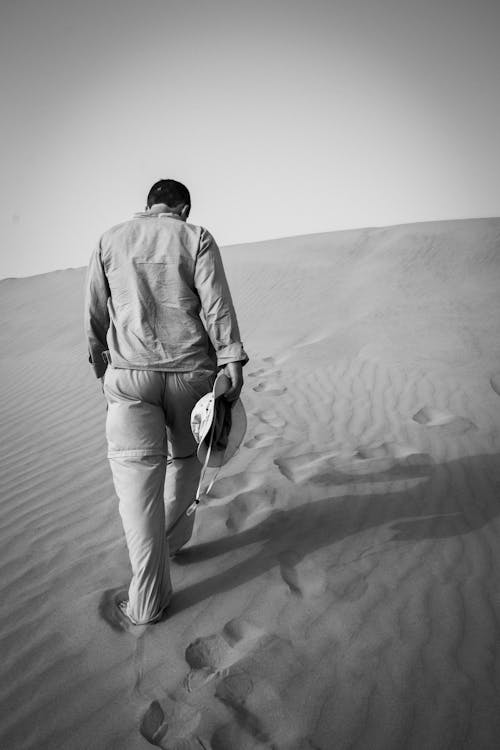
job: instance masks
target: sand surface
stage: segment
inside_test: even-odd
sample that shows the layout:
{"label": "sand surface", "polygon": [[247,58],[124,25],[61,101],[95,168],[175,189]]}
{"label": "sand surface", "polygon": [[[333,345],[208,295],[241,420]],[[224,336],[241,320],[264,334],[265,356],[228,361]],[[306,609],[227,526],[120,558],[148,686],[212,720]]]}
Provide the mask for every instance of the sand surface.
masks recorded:
{"label": "sand surface", "polygon": [[176,591],[169,617],[157,625],[127,631],[113,625],[109,601],[129,581],[128,559],[105,453],[103,395],[88,366],[82,330],[83,268],[0,282],[2,387],[0,408],[2,493],[0,508],[1,702],[0,747],[6,750],[146,750],[154,745],[172,750],[497,750],[500,740],[500,219],[412,225],[301,237],[224,249],[223,254],[248,353],[244,398],[249,424],[243,447],[218,478],[198,515],[195,538],[171,569]]}

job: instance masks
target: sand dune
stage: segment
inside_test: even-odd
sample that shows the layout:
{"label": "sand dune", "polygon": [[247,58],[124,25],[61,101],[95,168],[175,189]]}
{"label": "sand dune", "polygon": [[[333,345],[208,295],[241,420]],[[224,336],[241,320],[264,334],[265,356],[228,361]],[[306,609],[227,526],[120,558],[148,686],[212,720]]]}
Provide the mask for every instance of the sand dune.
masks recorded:
{"label": "sand dune", "polygon": [[171,566],[176,593],[167,618],[155,626],[125,629],[111,616],[113,597],[128,584],[128,560],[105,454],[103,396],[88,367],[81,323],[84,268],[0,282],[2,383],[0,464],[2,473],[0,584],[2,602],[0,747],[10,750],[137,750],[155,746],[175,750],[460,750],[496,750],[500,742],[500,631],[500,218],[331,233],[225,248],[223,254],[251,362],[247,365],[244,398],[249,424],[243,447],[220,475],[198,514],[194,540]]}

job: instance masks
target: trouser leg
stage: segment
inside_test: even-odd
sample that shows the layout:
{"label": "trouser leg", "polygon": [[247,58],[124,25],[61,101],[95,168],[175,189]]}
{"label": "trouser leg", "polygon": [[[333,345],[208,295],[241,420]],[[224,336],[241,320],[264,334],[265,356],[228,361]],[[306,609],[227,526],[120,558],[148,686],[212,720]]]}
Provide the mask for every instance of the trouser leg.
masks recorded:
{"label": "trouser leg", "polygon": [[[167,469],[165,485],[165,513],[169,555],[173,555],[188,542],[192,535],[196,513],[186,516],[185,511],[194,500],[201,471],[201,465],[196,454],[183,458],[170,459],[167,463]],[[168,533],[169,528],[178,521],[172,531]]]}
{"label": "trouser leg", "polygon": [[105,393],[108,403],[106,430],[108,442],[108,454],[132,568],[132,578],[129,589],[128,613],[133,622],[142,623],[151,621],[158,617],[167,605],[172,591],[165,533],[165,518],[163,498],[167,452],[164,411],[162,402],[164,387],[161,373],[108,369],[105,380]]}
{"label": "trouser leg", "polygon": [[148,456],[135,457],[113,457],[109,459],[116,491],[119,498],[119,510],[125,534],[132,571],[132,577],[129,588],[129,598],[128,613],[131,619],[138,623],[148,622],[158,617],[168,604],[172,589],[170,578],[166,541],[164,532],[165,520],[163,498],[166,462],[166,456]]}

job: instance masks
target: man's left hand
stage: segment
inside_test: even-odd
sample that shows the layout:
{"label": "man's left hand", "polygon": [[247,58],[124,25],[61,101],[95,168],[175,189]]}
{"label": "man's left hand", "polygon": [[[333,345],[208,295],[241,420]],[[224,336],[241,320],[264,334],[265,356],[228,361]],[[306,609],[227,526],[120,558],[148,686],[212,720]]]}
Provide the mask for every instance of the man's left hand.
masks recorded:
{"label": "man's left hand", "polygon": [[223,396],[229,401],[234,401],[239,397],[243,384],[242,362],[238,361],[229,363],[224,368],[224,374],[228,377],[231,382],[231,387]]}

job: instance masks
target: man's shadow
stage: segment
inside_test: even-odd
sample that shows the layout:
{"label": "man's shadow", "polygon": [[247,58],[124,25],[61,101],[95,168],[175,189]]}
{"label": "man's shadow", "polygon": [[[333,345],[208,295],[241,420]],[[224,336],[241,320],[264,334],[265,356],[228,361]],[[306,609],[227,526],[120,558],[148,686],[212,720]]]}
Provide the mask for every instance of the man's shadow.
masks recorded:
{"label": "man's shadow", "polygon": [[[169,617],[212,596],[230,591],[267,572],[279,564],[280,557],[289,552],[293,553],[294,564],[313,552],[363,531],[392,523],[391,530],[395,533],[389,541],[404,542],[453,537],[479,529],[499,514],[498,487],[500,483],[500,456],[496,454],[467,457],[442,464],[433,464],[426,467],[415,467],[406,474],[407,479],[419,477],[422,481],[418,485],[406,490],[376,494],[350,494],[340,497],[334,496],[286,510],[276,511],[255,526],[239,533],[216,540],[191,546],[178,556],[179,564],[198,563],[258,543],[259,549],[248,558],[211,577],[176,592],[169,608]],[[358,475],[355,479],[358,486],[364,479]],[[321,484],[328,481],[323,474]]]}

